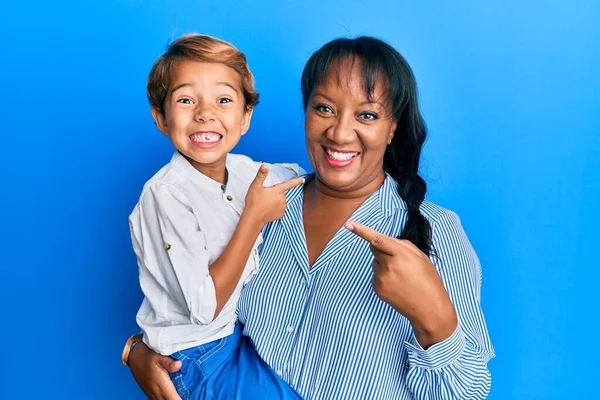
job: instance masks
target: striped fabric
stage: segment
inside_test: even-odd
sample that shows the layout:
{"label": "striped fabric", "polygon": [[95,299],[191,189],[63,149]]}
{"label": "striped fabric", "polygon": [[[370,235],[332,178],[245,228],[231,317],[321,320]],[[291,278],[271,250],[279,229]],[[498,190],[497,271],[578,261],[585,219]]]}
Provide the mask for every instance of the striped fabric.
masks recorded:
{"label": "striped fabric", "polygon": [[[338,231],[310,269],[302,220],[302,186],[288,191],[288,208],[283,218],[266,227],[261,252],[260,271],[244,289],[238,305],[238,316],[260,356],[286,381],[308,399],[482,399],[489,393],[491,380],[486,364],[494,354],[480,306],[481,271],[479,262],[455,214],[426,201],[420,209],[433,226],[433,242],[439,258],[435,263],[457,311],[460,322],[456,331],[446,340],[423,351],[416,340],[408,320],[378,298],[371,286],[373,257],[368,244],[343,228]],[[383,185],[349,219],[364,224],[390,236],[399,236],[407,215],[406,205],[397,193],[397,183],[388,175]]]}

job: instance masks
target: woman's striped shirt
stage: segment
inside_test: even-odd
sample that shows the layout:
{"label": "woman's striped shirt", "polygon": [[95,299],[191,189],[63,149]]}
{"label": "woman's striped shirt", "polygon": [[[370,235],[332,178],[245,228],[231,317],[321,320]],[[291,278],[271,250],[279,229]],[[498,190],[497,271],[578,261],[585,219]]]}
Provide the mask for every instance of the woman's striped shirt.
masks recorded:
{"label": "woman's striped shirt", "polygon": [[[302,216],[303,190],[301,186],[288,191],[288,206],[284,217],[266,226],[261,252],[260,271],[244,289],[238,305],[238,316],[260,356],[286,381],[308,399],[482,399],[489,393],[491,381],[487,363],[494,354],[480,306],[481,271],[479,261],[463,230],[456,214],[426,201],[422,204],[421,213],[432,223],[433,245],[438,257],[434,263],[452,300],[459,318],[459,326],[448,339],[423,350],[415,339],[412,328],[407,319],[377,297],[371,285],[373,257],[368,243],[341,227],[310,269]],[[388,175],[381,188],[367,199],[350,218],[392,237],[399,236],[407,216],[406,205],[397,192],[397,183]]]}

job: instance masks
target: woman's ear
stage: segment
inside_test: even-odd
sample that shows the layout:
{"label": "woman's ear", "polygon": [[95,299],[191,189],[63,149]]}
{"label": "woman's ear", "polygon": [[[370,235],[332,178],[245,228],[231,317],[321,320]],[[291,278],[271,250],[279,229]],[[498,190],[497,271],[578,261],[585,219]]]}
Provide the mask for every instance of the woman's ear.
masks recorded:
{"label": "woman's ear", "polygon": [[162,111],[157,107],[152,105],[151,109],[151,113],[154,120],[155,124],[162,134],[168,136],[167,124],[165,116],[163,111]]}
{"label": "woman's ear", "polygon": [[390,127],[390,131],[389,131],[387,143],[388,145],[391,144],[393,138],[398,124],[398,120],[396,119],[394,119]]}
{"label": "woman's ear", "polygon": [[242,118],[242,124],[241,135],[244,135],[249,129],[254,107],[246,107],[244,114]]}

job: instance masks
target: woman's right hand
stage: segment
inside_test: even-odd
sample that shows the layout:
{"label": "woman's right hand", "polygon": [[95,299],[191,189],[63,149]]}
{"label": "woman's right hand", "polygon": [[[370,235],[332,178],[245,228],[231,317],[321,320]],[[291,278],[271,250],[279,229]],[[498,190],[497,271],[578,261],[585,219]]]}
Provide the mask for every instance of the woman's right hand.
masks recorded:
{"label": "woman's right hand", "polygon": [[268,167],[262,163],[255,178],[250,186],[245,199],[246,205],[244,213],[253,218],[259,223],[263,225],[283,217],[286,207],[286,199],[285,192],[303,183],[305,178],[294,178],[270,187],[264,187],[264,182],[268,174]]}
{"label": "woman's right hand", "polygon": [[167,356],[163,356],[151,350],[143,342],[136,345],[129,355],[129,367],[136,381],[147,397],[152,400],[181,400],[168,374],[178,371],[181,367],[181,362],[173,359]]}

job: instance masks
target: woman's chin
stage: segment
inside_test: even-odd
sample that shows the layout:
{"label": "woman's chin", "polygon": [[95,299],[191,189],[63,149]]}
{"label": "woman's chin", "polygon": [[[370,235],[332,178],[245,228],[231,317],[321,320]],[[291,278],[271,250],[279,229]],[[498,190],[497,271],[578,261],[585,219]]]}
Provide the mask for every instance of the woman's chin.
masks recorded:
{"label": "woman's chin", "polygon": [[340,191],[356,190],[356,186],[358,178],[359,178],[357,174],[352,173],[349,171],[337,170],[333,170],[330,168],[326,168],[320,169],[319,167],[316,171],[316,176],[321,183],[333,190]]}

